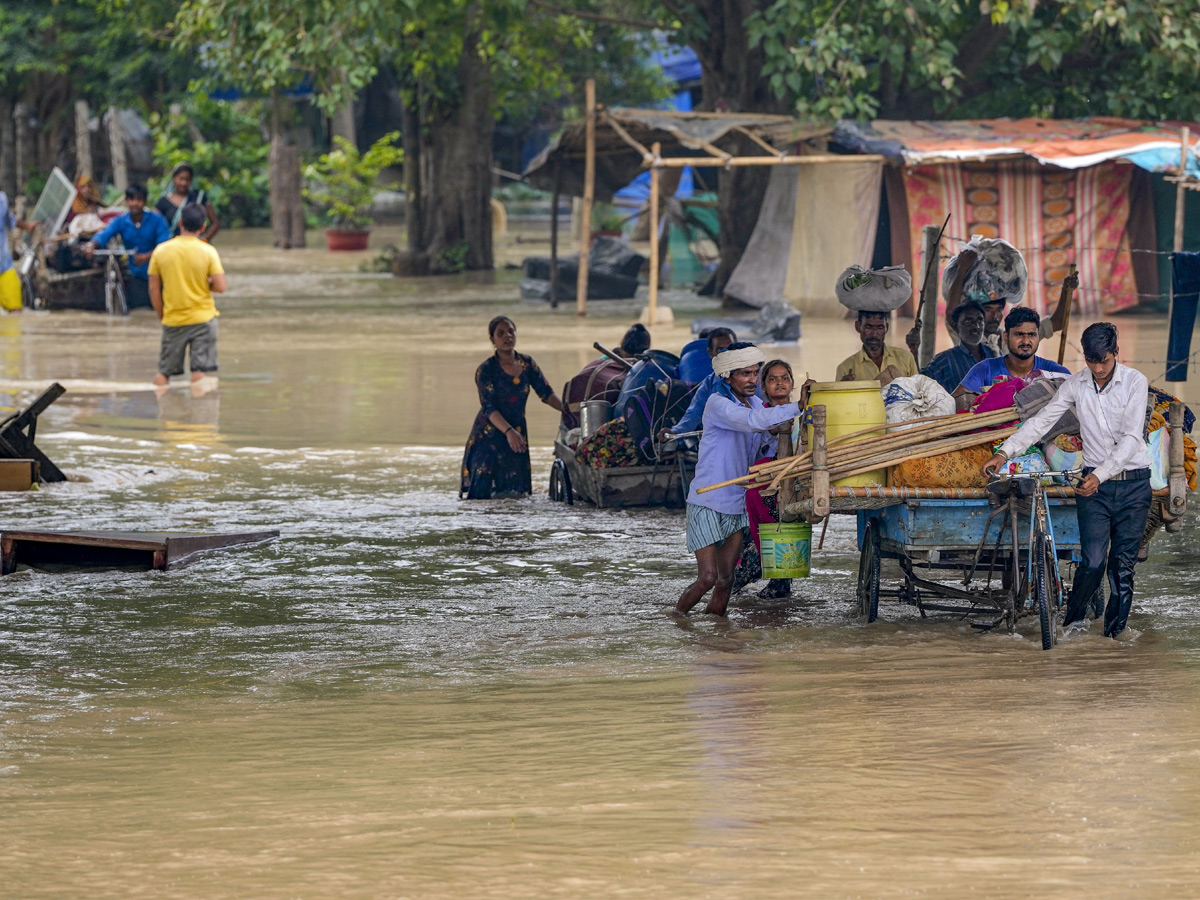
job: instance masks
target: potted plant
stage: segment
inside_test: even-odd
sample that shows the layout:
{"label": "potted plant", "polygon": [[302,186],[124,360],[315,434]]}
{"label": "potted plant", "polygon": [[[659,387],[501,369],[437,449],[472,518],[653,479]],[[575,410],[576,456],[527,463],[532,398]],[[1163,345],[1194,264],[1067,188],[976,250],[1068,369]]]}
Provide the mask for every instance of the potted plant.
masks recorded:
{"label": "potted plant", "polygon": [[593,238],[601,236],[620,238],[626,218],[614,206],[603,203],[598,203],[593,207],[592,218],[592,232]]}
{"label": "potted plant", "polygon": [[394,145],[400,136],[399,132],[390,132],[379,139],[364,153],[360,154],[356,146],[341,136],[334,137],[335,148],[322,155],[306,169],[305,198],[321,209],[328,226],[325,231],[328,248],[332,250],[366,250],[369,230],[373,222],[370,214],[376,190],[395,190],[397,183],[376,183],[384,168],[400,164],[403,159],[403,151]]}

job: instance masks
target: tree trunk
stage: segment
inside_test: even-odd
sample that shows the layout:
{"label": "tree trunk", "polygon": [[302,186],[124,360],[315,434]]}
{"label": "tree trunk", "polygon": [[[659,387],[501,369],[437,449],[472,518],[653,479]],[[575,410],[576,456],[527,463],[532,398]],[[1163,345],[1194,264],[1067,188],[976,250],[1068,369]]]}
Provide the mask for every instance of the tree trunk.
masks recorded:
{"label": "tree trunk", "polygon": [[0,189],[6,192],[11,202],[15,203],[18,193],[17,164],[17,143],[14,116],[15,103],[11,97],[0,97]]}
{"label": "tree trunk", "polygon": [[411,253],[420,253],[423,249],[421,226],[423,220],[421,132],[419,85],[414,88],[411,102],[403,105],[401,118],[402,132],[402,145],[404,153],[406,247]]}
{"label": "tree trunk", "polygon": [[[698,5],[709,28],[691,44],[702,64],[702,108],[710,111],[781,113],[788,111],[788,104],[771,94],[762,72],[764,60],[761,50],[750,48],[745,22],[762,4],[753,0],[708,0]],[[720,259],[717,270],[702,292],[721,296],[746,247],[756,223],[770,175],[770,167],[741,167],[720,170],[718,187],[719,241]],[[745,138],[740,138],[733,152],[743,155],[758,154],[757,148]]]}
{"label": "tree trunk", "polygon": [[272,99],[271,130],[271,143],[269,157],[269,201],[271,222],[275,247],[286,249],[305,247],[305,213],[302,195],[302,180],[299,149],[294,132],[294,112],[289,102],[275,95]]}
{"label": "tree trunk", "polygon": [[436,274],[465,269],[491,269],[493,265],[491,210],[491,153],[495,123],[491,105],[490,73],[477,54],[477,35],[468,35],[457,67],[458,99],[454,105],[439,104],[431,107],[429,119],[429,146],[424,160],[429,176],[421,190],[421,249],[429,254],[431,271]]}

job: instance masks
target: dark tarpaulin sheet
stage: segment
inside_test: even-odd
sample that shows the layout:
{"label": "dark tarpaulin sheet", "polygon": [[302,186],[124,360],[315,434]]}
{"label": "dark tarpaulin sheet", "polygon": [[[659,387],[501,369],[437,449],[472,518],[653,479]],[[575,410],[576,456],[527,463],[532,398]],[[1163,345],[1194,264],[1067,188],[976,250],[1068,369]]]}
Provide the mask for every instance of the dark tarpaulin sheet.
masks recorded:
{"label": "dark tarpaulin sheet", "polygon": [[[609,202],[617,191],[647,167],[641,153],[628,144],[610,123],[614,121],[636,141],[649,150],[655,142],[662,143],[662,157],[707,156],[702,144],[714,145],[727,152],[759,156],[767,155],[764,149],[747,141],[748,147],[739,150],[736,139],[746,140],[733,129],[745,129],[783,152],[793,150],[800,141],[831,134],[832,126],[801,121],[790,117],[760,114],[710,113],[615,108],[598,110],[596,125],[596,167],[595,196],[598,201]],[[530,185],[548,191],[555,190],[555,165],[561,165],[561,193],[571,196],[583,196],[586,141],[585,123],[571,124],[529,164],[524,174]]]}

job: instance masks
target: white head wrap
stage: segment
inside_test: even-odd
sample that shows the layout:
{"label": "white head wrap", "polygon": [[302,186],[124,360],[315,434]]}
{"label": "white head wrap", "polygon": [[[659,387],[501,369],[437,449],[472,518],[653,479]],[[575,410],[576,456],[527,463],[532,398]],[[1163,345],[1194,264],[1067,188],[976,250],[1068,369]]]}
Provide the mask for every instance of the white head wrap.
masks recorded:
{"label": "white head wrap", "polygon": [[726,378],[734,371],[765,362],[766,358],[764,353],[754,345],[742,349],[721,351],[712,361],[713,371],[718,377]]}

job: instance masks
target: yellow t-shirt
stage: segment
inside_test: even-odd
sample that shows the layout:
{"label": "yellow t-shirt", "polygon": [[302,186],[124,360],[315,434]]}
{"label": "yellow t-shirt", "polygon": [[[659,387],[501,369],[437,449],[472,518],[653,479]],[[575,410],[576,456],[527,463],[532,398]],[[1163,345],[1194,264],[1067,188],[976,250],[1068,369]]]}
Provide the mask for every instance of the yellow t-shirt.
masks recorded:
{"label": "yellow t-shirt", "polygon": [[836,370],[835,380],[841,381],[849,372],[853,371],[855,380],[872,380],[878,377],[882,368],[895,365],[903,377],[919,374],[915,359],[907,349],[884,344],[882,367],[876,366],[873,360],[862,349],[839,364]]}
{"label": "yellow t-shirt", "polygon": [[224,273],[218,253],[211,245],[194,236],[180,235],[156,246],[151,257],[147,273],[160,276],[162,284],[163,311],[162,324],[168,326],[180,326],[202,324],[219,315],[208,282],[209,276]]}

